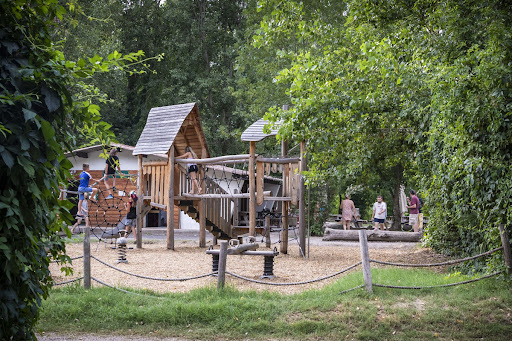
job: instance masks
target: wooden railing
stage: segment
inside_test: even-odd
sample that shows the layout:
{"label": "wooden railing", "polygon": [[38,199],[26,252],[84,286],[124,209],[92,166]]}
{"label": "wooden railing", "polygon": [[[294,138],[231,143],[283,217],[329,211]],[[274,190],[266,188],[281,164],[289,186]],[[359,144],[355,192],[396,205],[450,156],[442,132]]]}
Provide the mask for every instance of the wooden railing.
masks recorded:
{"label": "wooden railing", "polygon": [[158,205],[167,207],[169,195],[169,180],[170,182],[169,167],[166,161],[158,161],[154,162],[144,162],[143,165],[142,190],[143,197],[150,197],[151,202]]}

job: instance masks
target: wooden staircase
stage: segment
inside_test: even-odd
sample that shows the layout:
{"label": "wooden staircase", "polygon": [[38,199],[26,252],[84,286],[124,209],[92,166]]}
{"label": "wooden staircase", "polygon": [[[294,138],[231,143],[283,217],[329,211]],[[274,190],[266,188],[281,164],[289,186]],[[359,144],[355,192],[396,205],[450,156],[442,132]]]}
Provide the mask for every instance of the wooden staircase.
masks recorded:
{"label": "wooden staircase", "polygon": [[[206,230],[207,230],[218,239],[229,239],[236,238],[236,234],[232,227],[233,215],[233,199],[229,198],[206,198],[202,199],[205,205]],[[175,200],[175,204],[185,213],[190,217],[199,223],[200,223],[200,217],[199,206],[200,200]],[[203,189],[205,194],[228,194],[219,185],[207,177],[205,180],[205,185]]]}
{"label": "wooden staircase", "polygon": [[[200,219],[198,207],[198,201],[188,200],[179,200],[177,203],[181,210],[194,220],[199,223]],[[231,239],[235,236],[230,235],[228,231],[223,230],[207,217],[206,218],[206,229],[213,235],[218,239]]]}

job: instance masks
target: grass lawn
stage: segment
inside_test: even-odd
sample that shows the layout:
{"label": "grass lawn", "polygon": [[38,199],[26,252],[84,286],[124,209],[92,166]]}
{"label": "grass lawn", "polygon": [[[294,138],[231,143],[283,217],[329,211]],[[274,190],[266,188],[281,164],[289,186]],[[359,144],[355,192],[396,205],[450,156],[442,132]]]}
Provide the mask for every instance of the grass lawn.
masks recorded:
{"label": "grass lawn", "polygon": [[[85,333],[128,335],[182,337],[189,339],[234,339],[331,340],[472,340],[476,339],[493,340],[512,340],[512,284],[501,279],[492,278],[469,284],[446,288],[411,290],[388,289],[374,287],[374,294],[369,294],[362,288],[342,294],[339,292],[362,284],[362,273],[353,273],[320,290],[310,290],[294,295],[284,295],[270,292],[240,291],[229,287],[220,293],[213,287],[194,290],[189,293],[165,294],[137,291],[140,295],[127,294],[110,288],[97,288],[85,290],[77,285],[53,289],[48,300],[44,302],[37,331],[78,334]],[[372,269],[373,282],[381,284],[410,285],[434,285],[451,283],[469,279],[465,276],[440,274],[425,270],[409,269]]]}

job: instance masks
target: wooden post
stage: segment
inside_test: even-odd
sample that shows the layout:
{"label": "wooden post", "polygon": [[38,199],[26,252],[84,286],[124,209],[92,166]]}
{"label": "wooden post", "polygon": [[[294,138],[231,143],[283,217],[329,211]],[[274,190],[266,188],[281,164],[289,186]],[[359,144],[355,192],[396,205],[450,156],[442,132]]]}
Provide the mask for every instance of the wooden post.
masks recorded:
{"label": "wooden post", "polygon": [[227,255],[228,241],[221,241],[220,244],[219,262],[218,269],[218,283],[217,287],[219,291],[220,290],[224,288],[225,282],[225,275],[226,267]]}
{"label": "wooden post", "polygon": [[199,238],[199,247],[203,248],[206,247],[206,199],[201,199],[199,205],[199,221],[200,225]]}
{"label": "wooden post", "polygon": [[271,222],[270,215],[267,215],[265,218],[265,232],[266,236],[265,237],[266,243],[266,247],[270,248],[271,246],[270,232],[271,226]]}
{"label": "wooden post", "polygon": [[306,253],[306,230],[305,207],[305,182],[303,172],[306,171],[307,162],[305,156],[305,141],[300,142],[300,155],[301,159],[300,164],[300,169],[299,204],[299,244],[303,257]]}
{"label": "wooden post", "polygon": [[86,289],[90,289],[91,285],[91,281],[90,260],[90,227],[86,226],[84,231],[85,233],[84,237],[83,252],[83,261],[84,287]]}
{"label": "wooden post", "polygon": [[167,219],[167,249],[174,250],[174,224],[175,226],[174,219],[174,173],[175,169],[174,164],[175,164],[174,159],[175,159],[174,146],[171,146],[169,153],[169,191],[168,196]]}
{"label": "wooden post", "polygon": [[504,225],[505,224],[500,224],[499,227],[500,235],[502,243],[503,248],[503,252],[505,264],[507,269],[507,273],[512,276],[512,258],[508,233]]}
{"label": "wooden post", "polygon": [[[282,205],[282,226],[281,235],[280,252],[283,254],[287,254],[288,244],[288,224],[289,226],[288,217],[288,202],[283,200]],[[283,171],[282,175],[283,179],[281,192],[283,197],[288,194],[286,190],[287,188],[288,164],[283,165]],[[288,150],[288,141],[282,141],[281,148],[281,155],[283,158],[287,156]]]}
{"label": "wooden post", "polygon": [[142,163],[143,155],[139,154],[138,157],[138,166],[137,189],[137,196],[138,198],[136,206],[136,214],[137,218],[136,223],[136,231],[137,237],[136,248],[142,248],[142,234],[143,220],[142,213],[143,195],[142,191],[143,185],[143,170]]}
{"label": "wooden post", "polygon": [[371,293],[373,292],[372,283],[370,261],[368,246],[367,235],[367,231],[364,229],[362,229],[358,231],[359,233],[359,239],[361,252],[361,256],[365,286],[366,290]]}
{"label": "wooden post", "polygon": [[255,192],[255,176],[254,172],[255,154],[255,142],[251,140],[250,145],[250,154],[248,166],[249,180],[249,196],[250,194],[249,203],[249,235],[255,236],[256,218],[256,214],[255,207],[256,203]]}

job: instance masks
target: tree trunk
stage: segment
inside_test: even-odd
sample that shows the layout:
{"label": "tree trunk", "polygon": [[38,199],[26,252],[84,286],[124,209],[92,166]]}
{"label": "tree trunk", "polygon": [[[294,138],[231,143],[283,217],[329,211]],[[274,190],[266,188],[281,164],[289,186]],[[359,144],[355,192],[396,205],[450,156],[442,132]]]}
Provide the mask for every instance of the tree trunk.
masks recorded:
{"label": "tree trunk", "polygon": [[[367,233],[369,241],[377,241],[400,242],[419,242],[423,236],[423,232],[412,232],[392,231],[372,230],[368,230]],[[346,241],[358,241],[359,237],[358,230],[341,230],[329,228],[326,227],[324,233],[323,241],[345,240]]]}

